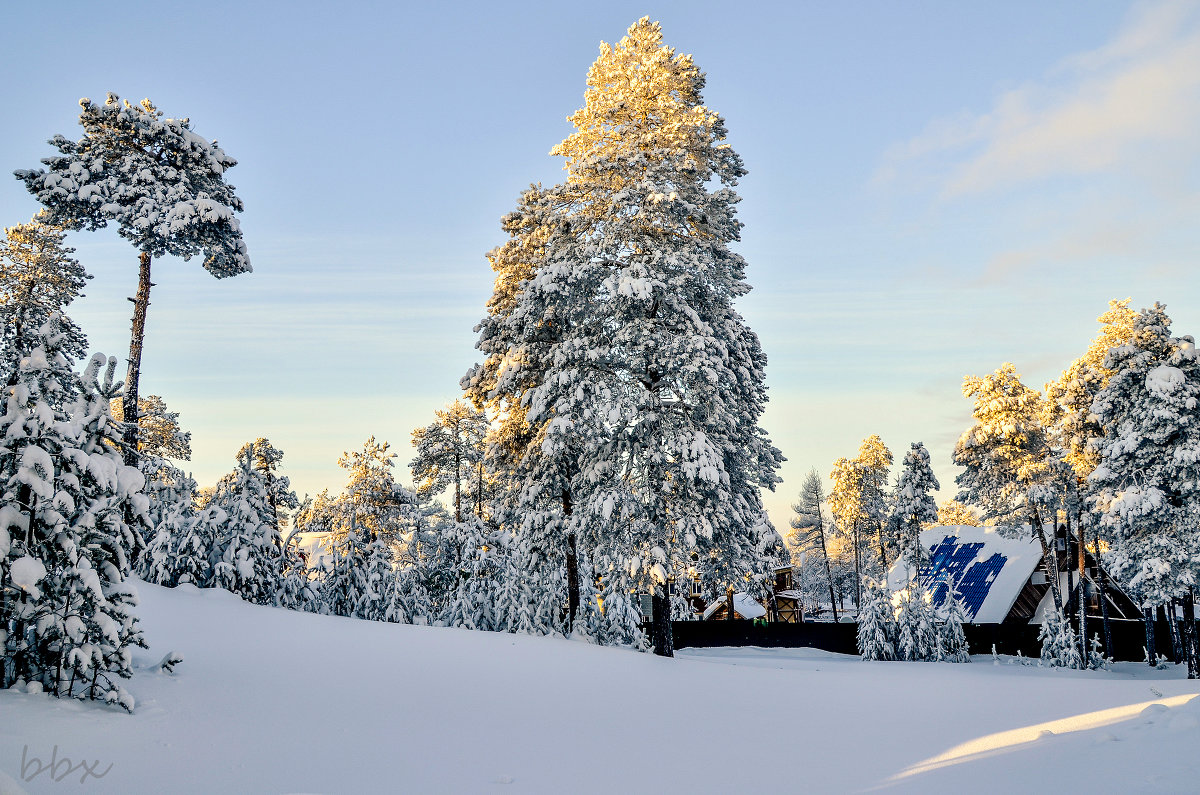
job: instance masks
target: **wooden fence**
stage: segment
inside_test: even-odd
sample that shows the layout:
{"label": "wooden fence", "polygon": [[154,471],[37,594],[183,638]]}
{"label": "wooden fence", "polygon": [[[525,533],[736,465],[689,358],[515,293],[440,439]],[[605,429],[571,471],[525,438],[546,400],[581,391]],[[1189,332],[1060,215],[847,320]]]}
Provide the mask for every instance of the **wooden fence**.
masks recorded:
{"label": "wooden fence", "polygon": [[[686,621],[672,622],[675,648],[746,646],[793,648],[813,648],[844,654],[856,654],[856,625],[852,623],[755,623],[748,620],[729,621]],[[990,654],[994,645],[996,653],[1038,658],[1040,654],[1039,626],[1016,624],[974,624],[963,626],[971,654]],[[1143,622],[1134,620],[1114,620],[1110,622],[1114,659],[1121,661],[1140,661],[1144,659],[1145,634]],[[1155,627],[1156,652],[1172,659],[1171,639],[1165,621],[1160,620]],[[1099,634],[1103,644],[1103,628],[1101,622],[1089,620],[1088,635]]]}

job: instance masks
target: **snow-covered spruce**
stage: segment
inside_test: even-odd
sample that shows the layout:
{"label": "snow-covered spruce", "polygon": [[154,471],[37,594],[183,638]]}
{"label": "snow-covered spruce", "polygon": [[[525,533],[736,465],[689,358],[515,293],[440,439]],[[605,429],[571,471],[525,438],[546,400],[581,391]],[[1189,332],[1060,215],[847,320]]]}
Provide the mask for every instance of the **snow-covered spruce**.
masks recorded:
{"label": "snow-covered spruce", "polygon": [[950,662],[959,663],[970,662],[969,650],[963,627],[970,621],[967,611],[959,593],[951,578],[947,578],[947,594],[943,609],[944,613],[943,622],[939,627],[939,637],[940,659]]}
{"label": "snow-covered spruce", "polygon": [[1070,621],[1066,619],[1056,610],[1051,609],[1046,612],[1039,636],[1041,647],[1040,664],[1047,667],[1062,667],[1080,669],[1085,667],[1081,658],[1078,640]]}
{"label": "snow-covered spruce", "polygon": [[[1200,556],[1200,402],[1200,361],[1192,338],[1171,336],[1171,322],[1162,305],[1157,304],[1138,313],[1129,341],[1110,350],[1103,364],[1112,374],[1091,405],[1105,432],[1097,444],[1100,460],[1088,480],[1094,491],[1093,501],[1109,550],[1103,559],[1113,573],[1141,600],[1143,607],[1152,608],[1179,598],[1189,600],[1197,585]],[[1193,652],[1185,655],[1189,663],[1189,678],[1196,678],[1195,634],[1185,624],[1185,639]]]}
{"label": "snow-covered spruce", "polygon": [[131,675],[130,646],[145,646],[133,612],[137,595],[127,581],[130,571],[129,554],[138,542],[138,532],[126,522],[126,515],[144,523],[147,509],[142,473],[121,461],[119,428],[109,413],[109,400],[120,391],[112,380],[116,362],[96,354],[80,377],[74,374],[61,346],[66,338],[59,315],[53,312],[38,333],[37,346],[19,363],[14,384],[3,393],[3,415],[0,419],[0,518],[0,630],[3,652],[0,686],[7,687],[19,679],[59,696],[103,700],[132,711],[134,700],[118,681]]}
{"label": "snow-covered spruce", "polygon": [[898,605],[896,613],[896,654],[899,659],[910,661],[934,661],[940,659],[941,653],[934,611],[927,591],[918,578],[914,578],[905,589],[897,594]]}
{"label": "snow-covered spruce", "polygon": [[386,442],[378,442],[371,436],[361,451],[345,452],[338,462],[350,475],[345,491],[334,499],[323,493],[302,507],[296,518],[297,527],[305,530],[329,532],[332,560],[315,575],[318,612],[385,621],[389,614],[397,615],[391,606],[396,594],[396,558],[403,541],[407,517],[414,512],[417,500],[415,495],[395,482],[392,472],[395,457]]}
{"label": "snow-covered spruce", "polygon": [[162,459],[144,456],[140,461],[142,471],[153,470],[153,476],[147,480],[146,492],[149,502],[149,526],[147,547],[138,560],[137,569],[139,576],[149,582],[171,586],[186,582],[206,585],[210,576],[209,553],[213,542],[197,535],[195,500],[197,484],[192,478]]}
{"label": "snow-covered spruce", "polygon": [[265,474],[256,468],[251,450],[249,446],[242,448],[236,469],[219,481],[208,508],[224,513],[225,525],[217,529],[212,555],[212,584],[259,604],[269,604],[273,601],[281,570],[281,541],[277,527],[277,513],[271,502]]}
{"label": "snow-covered spruce", "polygon": [[915,578],[924,562],[923,557],[924,551],[919,540],[922,524],[938,521],[938,509],[932,493],[941,487],[933,472],[929,453],[921,442],[914,442],[905,456],[895,489],[891,498],[891,509],[888,521],[891,537],[898,539],[900,557]]}
{"label": "snow-covered spruce", "polygon": [[859,653],[864,660],[892,660],[897,659],[895,642],[897,635],[895,612],[890,594],[887,589],[886,580],[876,580],[869,578],[864,581],[862,588],[863,597],[857,620],[857,642]]}

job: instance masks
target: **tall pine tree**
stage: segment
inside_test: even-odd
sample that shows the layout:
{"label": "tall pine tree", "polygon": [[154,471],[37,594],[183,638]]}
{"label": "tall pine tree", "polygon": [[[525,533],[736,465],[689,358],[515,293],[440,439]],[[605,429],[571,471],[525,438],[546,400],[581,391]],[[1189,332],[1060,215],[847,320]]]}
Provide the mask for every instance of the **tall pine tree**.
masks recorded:
{"label": "tall pine tree", "polygon": [[[589,72],[584,107],[570,118],[576,130],[553,151],[566,159],[567,183],[550,191],[556,217],[545,245],[545,257],[526,282],[507,321],[515,326],[518,343],[543,340],[547,325],[557,330],[528,398],[528,423],[545,430],[542,451],[571,459],[570,490],[574,507],[567,524],[595,559],[600,577],[652,595],[655,651],[672,654],[667,573],[693,567],[712,592],[727,583],[756,592],[765,589],[772,562],[783,554],[782,542],[768,521],[757,489],[774,487],[781,457],[757,423],[765,402],[765,354],[732,304],[749,291],[743,259],[728,247],[740,238],[733,187],[744,172],[740,159],[726,143],[724,121],[702,104],[703,76],[689,57],[663,45],[660,26],[642,18],[615,47],[606,44]],[[513,355],[510,366],[519,372],[525,360]]]}

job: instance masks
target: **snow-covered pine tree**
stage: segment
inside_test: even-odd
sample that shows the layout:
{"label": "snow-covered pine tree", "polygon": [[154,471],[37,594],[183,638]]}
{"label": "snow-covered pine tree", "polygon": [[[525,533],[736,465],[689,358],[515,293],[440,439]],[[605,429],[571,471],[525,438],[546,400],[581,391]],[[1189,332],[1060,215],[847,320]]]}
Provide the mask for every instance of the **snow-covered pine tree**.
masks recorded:
{"label": "snow-covered pine tree", "polygon": [[436,419],[429,425],[412,431],[412,443],[417,452],[410,465],[418,496],[425,498],[436,496],[453,486],[455,521],[463,522],[464,497],[467,509],[481,519],[485,517],[485,506],[490,488],[490,476],[485,470],[485,444],[488,434],[488,422],[486,414],[461,400],[456,400],[443,409],[435,411]]}
{"label": "snow-covered pine tree", "polygon": [[1046,612],[1038,638],[1041,644],[1040,664],[1047,667],[1062,667],[1078,669],[1084,668],[1079,649],[1079,644],[1071,623],[1058,611],[1052,608]]}
{"label": "snow-covered pine tree", "polygon": [[[533,185],[521,195],[516,211],[505,216],[501,225],[510,238],[487,256],[496,275],[494,291],[487,305],[488,314],[477,326],[477,347],[486,357],[460,381],[466,395],[479,409],[487,408],[496,421],[487,446],[485,469],[495,478],[491,520],[520,538],[531,553],[529,572],[539,577],[532,590],[535,599],[557,599],[554,581],[565,580],[568,632],[581,606],[581,592],[591,587],[581,578],[579,541],[572,523],[574,508],[570,484],[577,470],[577,453],[560,437],[559,444],[549,449],[543,444],[552,417],[533,425],[529,420],[529,400],[535,387],[541,386],[552,361],[554,345],[560,341],[562,323],[548,322],[526,329],[513,318],[527,283],[547,259],[546,243],[559,223],[553,193]],[[534,605],[534,614],[551,615],[558,611],[557,602]]]}
{"label": "snow-covered pine tree", "polygon": [[475,517],[468,517],[468,521],[454,524],[450,530],[450,548],[454,550],[450,563],[454,578],[446,602],[446,609],[443,619],[447,626],[490,631],[498,628],[494,590],[500,574],[495,545],[482,521]]}
{"label": "snow-covered pine tree", "polygon": [[[166,516],[177,512],[187,516],[193,515],[196,486],[194,481],[187,485],[188,476],[173,465],[169,459],[182,461],[191,460],[190,434],[179,426],[179,413],[170,411],[161,397],[152,394],[138,400],[138,465],[147,481],[146,494],[150,501],[150,524],[146,530],[145,546],[154,542],[157,528]],[[110,410],[113,417],[124,417],[123,399],[119,396],[111,401]],[[149,571],[143,568],[140,551],[135,551],[135,565],[139,571]],[[175,500],[185,500],[187,504],[176,504]]]}
{"label": "snow-covered pine tree", "polygon": [[[171,411],[161,396],[155,395],[148,395],[138,400],[138,449],[141,456],[153,459],[172,459],[178,461],[189,461],[192,453],[190,444],[191,432],[182,429],[179,420],[179,412]],[[114,417],[124,417],[124,402],[119,396],[112,401],[111,410]]]}
{"label": "snow-covered pine tree", "polygon": [[147,462],[154,461],[154,475],[147,481],[146,492],[149,503],[148,515],[149,523],[147,547],[137,560],[138,575],[149,582],[172,587],[180,583],[180,578],[185,572],[189,575],[183,582],[198,582],[207,577],[209,544],[201,542],[194,532],[196,481],[163,459],[143,457],[140,462],[144,474]]}
{"label": "snow-covered pine tree", "polygon": [[61,349],[72,361],[82,358],[86,352],[87,340],[81,329],[62,313],[65,307],[78,297],[90,276],[72,255],[76,249],[65,245],[65,232],[49,223],[43,210],[29,222],[6,228],[4,238],[0,240],[0,383],[13,385],[19,360],[29,354],[40,340],[39,330],[53,312],[60,312]]}
{"label": "snow-covered pine tree", "polygon": [[249,446],[242,448],[235,470],[221,479],[209,507],[222,510],[226,516],[226,524],[215,540],[217,545],[213,552],[213,585],[230,591],[247,600],[262,604],[272,604],[281,571],[281,540],[277,529],[275,513],[268,498],[268,488],[264,475],[256,469]]}
{"label": "snow-covered pine tree", "polygon": [[139,284],[136,296],[125,390],[124,440],[126,464],[133,465],[137,461],[139,381],[146,312],[149,303],[151,258],[172,255],[188,259],[203,252],[205,269],[220,279],[252,270],[236,214],[244,207],[223,175],[238,163],[218,146],[193,132],[189,118],[169,119],[146,98],[136,106],[109,92],[103,105],[80,99],[83,136],[76,142],[57,134],[49,141],[60,153],[42,160],[47,169],[16,170],[15,175],[49,212],[45,222],[68,229],[100,229],[115,220],[120,234],[139,250]]}
{"label": "snow-covered pine tree", "polygon": [[390,452],[389,442],[377,442],[373,436],[365,442],[362,451],[343,453],[338,464],[347,471],[349,478],[343,494],[338,501],[343,527],[351,518],[370,541],[378,539],[393,547],[400,544],[404,517],[413,510],[418,501],[414,493],[396,482],[393,473],[395,454]]}
{"label": "snow-covered pine tree", "polygon": [[712,591],[731,583],[756,593],[766,588],[773,556],[782,553],[782,543],[763,511],[758,487],[773,488],[781,457],[757,423],[765,402],[764,355],[757,338],[732,306],[747,290],[744,261],[728,247],[740,237],[733,187],[744,172],[739,156],[725,143],[724,121],[702,104],[703,76],[690,59],[663,45],[660,26],[642,18],[616,46],[605,45],[589,73],[584,107],[570,118],[576,130],[553,151],[566,159],[567,182],[549,191],[557,216],[546,244],[546,258],[526,283],[509,318],[520,340],[541,340],[548,324],[557,331],[537,384],[528,396],[528,422],[546,430],[542,448],[552,459],[566,452],[575,464],[570,491],[575,507],[568,526],[627,576],[633,589],[653,594],[655,651],[672,652],[665,571],[693,565]]}
{"label": "snow-covered pine tree", "polygon": [[929,598],[929,593],[918,578],[914,578],[903,591],[898,592],[898,608],[896,614],[896,653],[898,658],[909,661],[933,661],[940,658],[941,653],[934,611]]}
{"label": "snow-covered pine tree", "polygon": [[957,663],[970,662],[969,647],[962,627],[970,621],[966,609],[952,578],[946,578],[947,591],[946,600],[943,606],[944,620],[940,627],[939,642],[942,660]]}
{"label": "snow-covered pine tree", "polygon": [[898,538],[888,533],[887,521],[888,515],[888,485],[889,469],[893,462],[893,455],[878,435],[870,435],[861,444],[854,462],[861,468],[860,493],[860,504],[865,524],[864,533],[875,535],[878,558],[874,563],[873,570],[884,576],[898,553]]}
{"label": "snow-covered pine tree", "polygon": [[129,556],[137,541],[137,532],[125,522],[126,514],[145,522],[144,477],[121,462],[119,428],[109,414],[108,402],[121,388],[112,381],[116,360],[94,355],[81,377],[73,374],[62,346],[66,338],[59,314],[53,312],[39,330],[35,348],[19,363],[15,382],[4,391],[0,434],[6,443],[0,450],[0,623],[4,653],[0,685],[7,687],[19,677],[59,696],[104,700],[132,711],[134,700],[118,681],[130,677],[130,646],[145,644],[132,611],[137,595],[127,581],[130,571]]}
{"label": "snow-covered pine tree", "polygon": [[[825,519],[824,496],[820,478],[815,468],[806,475],[802,484],[798,501],[792,507],[795,514],[790,523],[793,532],[788,540],[792,550],[793,562],[800,567],[802,583],[816,580],[809,573],[810,568],[824,574],[834,622],[837,622],[837,602],[827,539],[828,524]],[[806,593],[806,597],[819,601],[819,595]]]}
{"label": "snow-covered pine tree", "polygon": [[338,463],[350,476],[344,493],[332,501],[325,494],[298,512],[296,526],[329,531],[332,560],[317,576],[320,592],[321,612],[385,621],[395,597],[396,558],[404,546],[406,521],[415,510],[417,499],[413,493],[395,482],[392,472],[395,455],[389,452],[389,445],[370,436],[361,451],[343,453]]}
{"label": "snow-covered pine tree", "polygon": [[854,593],[856,609],[861,611],[863,604],[862,586],[864,581],[862,554],[862,531],[864,523],[860,497],[862,470],[856,463],[843,457],[835,460],[830,477],[833,482],[829,497],[829,507],[834,521],[832,529],[836,537],[848,543],[852,552],[854,569]]}
{"label": "snow-covered pine tree", "polygon": [[931,492],[938,490],[940,485],[932,470],[929,453],[921,442],[914,442],[904,459],[891,502],[891,512],[887,522],[892,536],[899,541],[900,558],[910,571],[910,577],[915,579],[924,563],[925,551],[920,542],[921,525],[937,521],[938,513],[936,502]]}
{"label": "snow-covered pine tree", "polygon": [[600,608],[599,614],[591,617],[595,624],[584,623],[587,634],[602,645],[623,646],[638,649],[649,648],[648,640],[641,628],[642,616],[636,603],[632,584],[626,571],[618,565],[622,557],[620,552],[612,554],[602,547],[596,550],[596,573],[601,584],[597,600]]}
{"label": "snow-covered pine tree", "polygon": [[[1103,365],[1113,374],[1097,394],[1091,409],[1105,430],[1098,444],[1099,462],[1089,477],[1095,507],[1110,547],[1104,558],[1115,575],[1150,609],[1178,598],[1189,598],[1197,583],[1197,562],[1200,558],[1200,414],[1200,363],[1192,338],[1171,336],[1170,321],[1161,303],[1139,312],[1129,341],[1110,350]],[[1186,635],[1193,652],[1186,657],[1194,661],[1194,631]],[[1190,664],[1189,679],[1200,675]]]}
{"label": "snow-covered pine tree", "polygon": [[311,612],[319,611],[318,591],[313,580],[306,561],[293,541],[299,530],[295,528],[284,540],[280,557],[280,570],[272,602],[275,606],[287,609]]}
{"label": "snow-covered pine tree", "polygon": [[1043,424],[1045,409],[1041,394],[1025,386],[1011,363],[1004,363],[995,372],[983,377],[969,376],[964,379],[963,396],[974,399],[974,425],[962,434],[955,446],[954,462],[965,469],[955,480],[961,488],[957,500],[984,508],[984,518],[998,520],[1003,523],[1027,524],[1033,537],[1041,546],[1043,557],[1050,569],[1050,584],[1056,609],[1061,609],[1063,602],[1058,580],[1057,557],[1052,548],[1055,513],[1046,511],[1058,492],[1054,480],[1067,474],[1059,465]]}
{"label": "snow-covered pine tree", "polygon": [[287,526],[290,516],[289,511],[297,509],[300,503],[296,495],[290,488],[290,479],[277,473],[285,453],[272,445],[269,439],[259,437],[255,441],[244,444],[238,454],[239,461],[247,452],[251,457],[255,468],[262,476],[265,483],[267,500],[272,512],[276,526],[281,532]]}
{"label": "snow-covered pine tree", "polygon": [[[889,546],[895,548],[894,539],[890,544],[884,533],[886,516],[886,486],[892,455],[878,435],[872,435],[861,442],[858,455],[853,459],[838,458],[830,475],[834,483],[829,496],[829,505],[837,534],[850,542],[855,568],[855,586],[856,606],[861,600],[861,585],[864,576],[885,577],[889,560]],[[876,544],[871,544],[871,535],[876,537]]]}
{"label": "snow-covered pine tree", "polygon": [[857,617],[857,646],[863,660],[897,660],[895,642],[897,631],[891,596],[887,589],[886,581],[878,581],[867,577],[862,588],[862,601]]}

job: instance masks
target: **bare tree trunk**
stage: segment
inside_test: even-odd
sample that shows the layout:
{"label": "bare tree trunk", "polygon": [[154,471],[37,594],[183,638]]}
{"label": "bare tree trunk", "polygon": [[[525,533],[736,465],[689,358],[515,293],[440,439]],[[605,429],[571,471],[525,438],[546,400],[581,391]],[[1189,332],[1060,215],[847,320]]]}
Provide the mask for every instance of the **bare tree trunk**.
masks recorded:
{"label": "bare tree trunk", "polygon": [[1185,656],[1181,642],[1179,628],[1176,617],[1176,606],[1179,600],[1174,600],[1162,606],[1163,615],[1171,642],[1172,662],[1177,665],[1185,661]]}
{"label": "bare tree trunk", "polygon": [[652,596],[651,636],[654,654],[666,657],[674,657],[672,626],[670,620],[670,602],[665,585],[655,585]]}
{"label": "bare tree trunk", "polygon": [[461,502],[461,461],[460,454],[456,448],[454,456],[455,460],[455,514],[456,522],[462,523]]}
{"label": "bare tree trunk", "polygon": [[1099,556],[1099,550],[1097,550],[1096,561],[1097,579],[1103,624],[1105,648],[1105,655],[1109,658],[1113,657],[1112,638],[1106,582],[1106,576],[1101,564]]}
{"label": "bare tree trunk", "polygon": [[475,513],[478,518],[482,519],[482,512],[483,492],[482,485],[483,465],[482,461],[477,464],[477,484],[476,505],[476,509]]}
{"label": "bare tree trunk", "polygon": [[1143,613],[1145,633],[1146,651],[1148,663],[1151,667],[1155,667],[1157,654],[1155,644],[1154,613],[1154,609],[1150,608],[1144,608]]}
{"label": "bare tree trunk", "polygon": [[877,536],[879,547],[882,566],[884,573],[886,574],[888,567],[888,563],[884,541],[882,524],[880,524],[877,529]]}
{"label": "bare tree trunk", "polygon": [[[1081,658],[1084,662],[1086,668],[1089,658],[1089,648],[1087,630],[1087,601],[1085,571],[1085,531],[1081,521],[1076,517],[1077,535],[1078,591],[1079,633],[1079,640],[1081,651]],[[1067,534],[1069,538],[1069,526],[1070,516],[1068,512],[1067,517]]]}
{"label": "bare tree trunk", "polygon": [[123,433],[124,451],[124,463],[128,466],[137,466],[139,458],[138,449],[139,434],[138,421],[138,405],[140,370],[146,319],[150,290],[153,285],[151,281],[151,255],[144,251],[139,254],[139,281],[136,297],[133,301],[135,306],[132,321],[130,347],[127,372],[122,400],[124,429]]}
{"label": "bare tree trunk", "polygon": [[[577,540],[575,532],[568,532],[567,537],[566,559],[567,575],[568,601],[568,609],[567,632],[572,631],[581,601],[579,575]],[[561,493],[562,507],[564,522],[569,525],[573,510],[570,493],[564,489]]]}
{"label": "bare tree trunk", "polygon": [[1048,545],[1044,535],[1044,531],[1038,513],[1034,510],[1030,516],[1032,532],[1039,543],[1043,554],[1043,562],[1046,567],[1055,609],[1061,613],[1063,609],[1063,603],[1060,591],[1059,572],[1057,561],[1057,537],[1054,544]]}
{"label": "bare tree trunk", "polygon": [[838,622],[837,610],[837,606],[834,593],[834,586],[831,572],[831,568],[827,550],[823,518],[820,518],[819,528],[821,544],[824,561],[829,587],[830,602],[834,623]]}
{"label": "bare tree trunk", "polygon": [[855,575],[855,603],[856,611],[860,609],[861,601],[862,574],[860,556],[860,535],[857,521],[853,528],[854,551]]}
{"label": "bare tree trunk", "polygon": [[1182,600],[1183,615],[1180,627],[1182,636],[1183,651],[1187,661],[1188,679],[1195,679],[1200,678],[1200,651],[1197,647],[1197,639],[1196,635],[1194,597],[1193,592],[1190,588]]}

